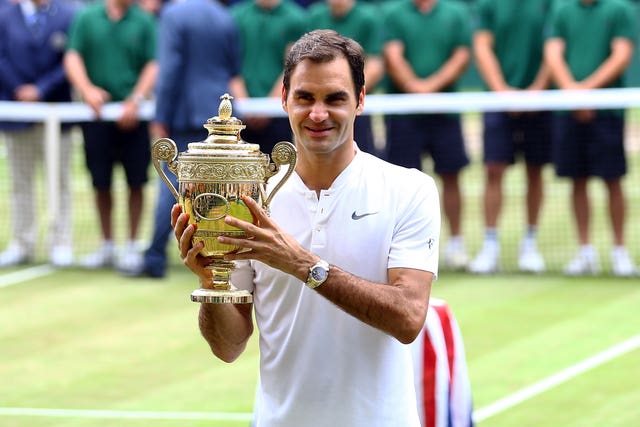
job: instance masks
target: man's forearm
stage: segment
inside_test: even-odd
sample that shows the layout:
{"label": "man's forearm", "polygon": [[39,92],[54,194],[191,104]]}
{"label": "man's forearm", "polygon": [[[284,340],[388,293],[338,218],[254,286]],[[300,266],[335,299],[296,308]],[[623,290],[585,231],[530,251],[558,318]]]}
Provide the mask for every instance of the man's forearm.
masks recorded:
{"label": "man's forearm", "polygon": [[152,92],[157,78],[158,70],[158,66],[156,61],[150,61],[144,66],[134,87],[130,96],[147,98]]}
{"label": "man's forearm", "polygon": [[545,63],[549,70],[553,80],[560,89],[573,89],[577,84],[574,77],[569,68],[564,58],[565,42],[560,39],[550,39],[546,44],[544,49]]}
{"label": "man's forearm", "polygon": [[591,75],[582,81],[586,89],[594,89],[607,87],[611,83],[620,77],[624,72],[630,63],[633,53],[633,44],[629,41],[625,39],[616,39],[612,44],[612,53]]}
{"label": "man's forearm", "polygon": [[81,93],[86,92],[93,84],[87,74],[83,59],[77,52],[72,50],[66,53],[63,59],[65,71],[70,83]]}
{"label": "man's forearm", "polygon": [[374,283],[348,273],[331,265],[329,276],[325,283],[316,288],[317,292],[349,314],[365,323],[390,335],[404,343],[409,343],[414,340],[424,325],[428,304],[433,274],[425,271],[406,269],[390,269],[389,284]]}
{"label": "man's forearm", "polygon": [[249,339],[253,332],[253,325],[251,313],[252,308],[252,304],[235,305],[229,304],[215,304],[203,303],[200,308],[199,317],[199,325],[201,333],[209,345],[214,355],[226,362],[232,362],[237,359],[244,350]]}
{"label": "man's forearm", "polygon": [[428,92],[439,92],[454,84],[460,77],[462,75],[468,64],[470,59],[470,53],[469,49],[460,47],[455,50],[453,54],[442,66],[438,71],[425,79],[424,82],[428,84],[429,89]]}

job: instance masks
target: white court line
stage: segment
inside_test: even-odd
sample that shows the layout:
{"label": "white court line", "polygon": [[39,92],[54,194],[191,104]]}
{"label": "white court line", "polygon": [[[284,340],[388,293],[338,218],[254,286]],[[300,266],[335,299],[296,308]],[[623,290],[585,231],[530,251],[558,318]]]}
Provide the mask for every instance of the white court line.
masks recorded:
{"label": "white court line", "polygon": [[625,341],[611,347],[582,361],[518,391],[474,412],[473,417],[475,423],[485,420],[518,404],[550,389],[568,380],[600,365],[610,360],[640,347],[640,334]]}
{"label": "white court line", "polygon": [[19,270],[8,274],[0,275],[0,288],[9,286],[45,276],[50,274],[54,272],[56,269],[49,265],[42,265]]}
{"label": "white court line", "polygon": [[113,419],[146,419],[169,420],[212,420],[235,421],[250,421],[254,418],[251,413],[189,412],[171,412],[149,411],[128,411],[106,410],[88,410],[66,409],[21,408],[0,408],[0,415],[34,416],[51,417],[69,417],[90,418]]}

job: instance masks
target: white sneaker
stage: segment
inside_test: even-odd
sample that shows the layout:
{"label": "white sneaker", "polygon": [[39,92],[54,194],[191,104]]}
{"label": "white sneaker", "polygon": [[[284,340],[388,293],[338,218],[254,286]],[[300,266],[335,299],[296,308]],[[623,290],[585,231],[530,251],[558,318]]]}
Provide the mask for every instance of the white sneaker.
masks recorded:
{"label": "white sneaker", "polygon": [[135,243],[129,242],[131,243],[127,243],[125,247],[119,255],[117,265],[117,269],[122,272],[132,274],[140,271],[143,267],[144,262],[144,258],[142,253],[137,247]]}
{"label": "white sneaker", "polygon": [[534,241],[524,240],[520,247],[519,258],[518,263],[520,271],[530,273],[541,273],[545,271],[545,263],[541,254],[540,254]]}
{"label": "white sneaker", "polygon": [[569,276],[590,275],[596,275],[600,273],[600,265],[598,256],[596,252],[592,250],[590,251],[580,250],[564,269],[564,274]]}
{"label": "white sneaker", "polygon": [[469,271],[478,274],[489,274],[496,273],[499,268],[499,262],[500,248],[498,242],[485,242],[480,252],[469,266]]}
{"label": "white sneaker", "polygon": [[630,277],[636,274],[636,270],[630,257],[626,249],[621,247],[619,248],[613,248],[611,252],[611,263],[612,271],[613,275],[620,277]]}
{"label": "white sneaker", "polygon": [[70,266],[73,262],[73,256],[71,248],[67,246],[56,246],[51,249],[50,254],[50,262],[53,266],[58,267],[66,267]]}
{"label": "white sneaker", "polygon": [[468,264],[469,260],[464,243],[465,242],[459,241],[454,241],[449,240],[447,243],[444,253],[444,265],[448,268],[454,270],[462,270],[466,268]]}
{"label": "white sneaker", "polygon": [[12,242],[0,255],[0,267],[7,267],[22,264],[28,263],[30,260],[30,256],[26,249],[19,245]]}
{"label": "white sneaker", "polygon": [[91,269],[99,269],[104,268],[113,267],[114,263],[115,255],[115,251],[114,247],[112,243],[103,243],[101,247],[95,252],[83,258],[81,264],[84,268]]}

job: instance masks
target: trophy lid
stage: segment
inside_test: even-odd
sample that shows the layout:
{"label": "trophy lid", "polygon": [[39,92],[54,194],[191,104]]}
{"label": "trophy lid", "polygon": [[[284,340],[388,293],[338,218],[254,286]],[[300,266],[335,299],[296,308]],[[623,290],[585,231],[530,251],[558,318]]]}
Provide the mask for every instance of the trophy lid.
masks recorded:
{"label": "trophy lid", "polygon": [[246,155],[252,153],[259,152],[259,145],[247,143],[243,141],[240,135],[241,130],[247,127],[237,118],[232,116],[232,107],[231,100],[233,97],[227,93],[220,97],[221,101],[218,108],[218,115],[211,118],[202,126],[208,130],[208,137],[203,141],[199,142],[195,142],[188,144],[189,152],[196,154],[205,150],[207,154],[211,154],[211,150],[222,150],[224,155]]}

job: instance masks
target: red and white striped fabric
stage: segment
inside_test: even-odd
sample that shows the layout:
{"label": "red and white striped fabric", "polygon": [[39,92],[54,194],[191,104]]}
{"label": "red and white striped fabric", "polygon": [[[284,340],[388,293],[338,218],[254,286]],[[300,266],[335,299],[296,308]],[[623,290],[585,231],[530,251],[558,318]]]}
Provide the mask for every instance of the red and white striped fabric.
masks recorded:
{"label": "red and white striped fabric", "polygon": [[415,381],[418,410],[423,427],[472,427],[472,396],[466,361],[464,346],[460,330],[452,311],[445,301],[435,298],[431,298],[425,326],[422,332],[412,345]]}

